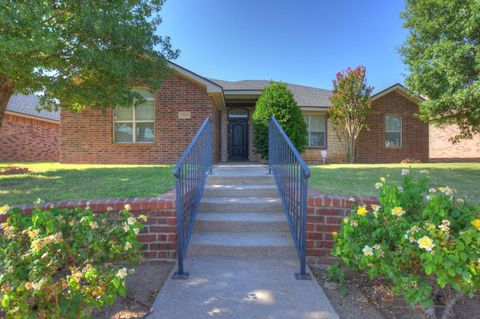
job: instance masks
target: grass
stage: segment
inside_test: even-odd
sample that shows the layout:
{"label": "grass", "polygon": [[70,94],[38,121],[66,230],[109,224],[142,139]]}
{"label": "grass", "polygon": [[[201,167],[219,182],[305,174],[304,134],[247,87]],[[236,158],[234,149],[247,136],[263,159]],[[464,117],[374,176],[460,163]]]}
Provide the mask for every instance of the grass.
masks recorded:
{"label": "grass", "polygon": [[311,170],[311,177],[308,185],[325,194],[352,195],[378,195],[378,192],[373,185],[378,181],[380,177],[390,175],[390,178],[396,181],[401,181],[401,168],[410,168],[411,174],[418,174],[419,170],[427,169],[433,186],[448,186],[456,188],[460,196],[466,195],[468,201],[480,203],[480,163],[429,163],[425,164],[355,164],[351,165],[345,164],[337,164],[318,165],[310,166]]}
{"label": "grass", "polygon": [[127,198],[134,197],[155,197],[174,188],[175,182],[172,172],[172,166],[164,165],[85,165],[53,163],[0,163],[2,167],[6,166],[27,167],[31,173],[14,175],[0,175],[0,205],[5,204],[13,205],[22,204],[31,204],[38,198],[47,201],[53,201],[83,199],[101,199],[121,197]]}

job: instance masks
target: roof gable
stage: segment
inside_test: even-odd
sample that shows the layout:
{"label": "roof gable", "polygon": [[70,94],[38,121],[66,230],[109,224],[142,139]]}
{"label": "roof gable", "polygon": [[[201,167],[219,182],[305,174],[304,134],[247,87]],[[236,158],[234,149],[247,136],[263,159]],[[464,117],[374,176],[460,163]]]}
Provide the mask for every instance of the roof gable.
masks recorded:
{"label": "roof gable", "polygon": [[419,104],[424,101],[424,99],[410,91],[402,85],[398,83],[395,84],[375,94],[371,97],[372,102],[373,101],[382,97],[392,92],[396,92],[408,99],[416,104]]}

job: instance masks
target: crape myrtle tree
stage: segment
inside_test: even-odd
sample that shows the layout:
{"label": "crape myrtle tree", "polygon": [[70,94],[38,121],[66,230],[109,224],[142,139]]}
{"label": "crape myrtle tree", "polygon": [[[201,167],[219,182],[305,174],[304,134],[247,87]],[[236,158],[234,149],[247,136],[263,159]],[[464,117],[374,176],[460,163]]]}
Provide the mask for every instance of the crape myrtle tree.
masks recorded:
{"label": "crape myrtle tree", "polygon": [[469,138],[480,132],[480,2],[476,0],[406,0],[406,10],[401,14],[405,20],[404,27],[409,30],[409,34],[400,52],[409,72],[406,79],[406,83],[409,89],[428,98],[420,106],[420,114],[422,119],[438,126],[454,124],[459,126],[460,133],[451,140],[455,142],[465,138]]}
{"label": "crape myrtle tree", "polygon": [[274,115],[275,117],[299,152],[304,151],[306,144],[306,124],[301,111],[296,102],[293,95],[288,89],[286,83],[272,81],[270,85],[264,89],[256,104],[256,108],[253,115],[254,137],[254,144],[256,151],[264,159],[268,159],[268,130],[269,122]]}
{"label": "crape myrtle tree", "polygon": [[371,106],[370,97],[373,87],[367,85],[366,78],[366,68],[363,66],[358,66],[354,69],[349,67],[346,71],[338,72],[334,81],[333,79],[333,94],[330,98],[332,106],[329,111],[329,118],[332,123],[338,138],[343,145],[347,156],[347,162],[352,163],[355,161],[356,147],[359,134],[366,126],[366,120]]}
{"label": "crape myrtle tree", "polygon": [[56,109],[60,106],[72,110],[80,110],[88,106],[98,109],[104,109],[117,106],[131,106],[136,101],[142,101],[142,97],[130,89],[134,86],[144,86],[152,90],[158,87],[169,71],[166,60],[176,58],[180,51],[172,49],[169,37],[163,37],[156,34],[157,27],[161,22],[160,13],[164,0],[128,0],[116,1],[100,0],[16,1],[0,0],[0,128],[9,99],[13,94],[20,93],[27,94],[38,93],[42,107],[46,109]]}

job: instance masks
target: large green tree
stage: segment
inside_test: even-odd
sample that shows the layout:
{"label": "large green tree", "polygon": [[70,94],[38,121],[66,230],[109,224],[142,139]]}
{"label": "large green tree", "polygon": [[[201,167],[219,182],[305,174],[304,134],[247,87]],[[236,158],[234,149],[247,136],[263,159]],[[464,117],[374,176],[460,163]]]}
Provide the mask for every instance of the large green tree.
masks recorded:
{"label": "large green tree", "polygon": [[333,93],[330,99],[332,106],[329,111],[329,117],[333,125],[338,138],[344,146],[348,162],[351,163],[355,162],[357,142],[360,133],[366,126],[366,120],[371,106],[370,97],[373,87],[367,85],[366,78],[366,68],[358,65],[355,69],[349,68],[345,71],[337,73],[333,85]]}
{"label": "large green tree", "polygon": [[253,115],[254,135],[254,144],[256,151],[264,159],[268,158],[268,130],[269,122],[274,115],[275,117],[299,152],[304,151],[306,144],[306,124],[301,111],[296,102],[292,93],[289,91],[286,83],[272,81],[270,85],[264,89],[256,104],[256,108]]}
{"label": "large green tree", "polygon": [[402,14],[405,21],[404,27],[409,29],[409,35],[400,52],[409,71],[406,81],[407,86],[417,93],[424,95],[428,99],[420,105],[421,118],[439,126],[447,124],[457,124],[462,132],[454,139],[469,138],[474,134],[480,132],[480,1],[476,0],[406,0],[406,10]]}
{"label": "large green tree", "polygon": [[68,0],[46,1],[0,0],[0,127],[10,97],[16,93],[38,93],[43,107],[47,109],[54,109],[58,107],[80,110],[88,106],[101,109],[117,106],[129,106],[142,99],[140,95],[129,89],[133,86],[140,85],[153,89],[157,88],[168,73],[167,59],[176,58],[180,52],[172,49],[169,37],[157,36],[156,30],[161,21],[159,13],[165,0]]}

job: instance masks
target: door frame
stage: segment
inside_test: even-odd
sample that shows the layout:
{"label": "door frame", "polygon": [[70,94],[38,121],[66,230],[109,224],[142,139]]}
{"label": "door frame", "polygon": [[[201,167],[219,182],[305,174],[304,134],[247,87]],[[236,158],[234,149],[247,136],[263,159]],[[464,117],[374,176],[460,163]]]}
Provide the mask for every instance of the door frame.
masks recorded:
{"label": "door frame", "polygon": [[[250,113],[248,109],[240,107],[233,107],[228,110],[227,115],[227,161],[249,161],[249,139],[250,135],[249,128],[249,119]],[[246,154],[244,158],[240,159],[231,158],[231,143],[230,124],[239,122],[244,123],[245,125],[245,154]],[[229,116],[232,110],[240,110],[246,111],[246,117],[242,118],[234,118]]]}

